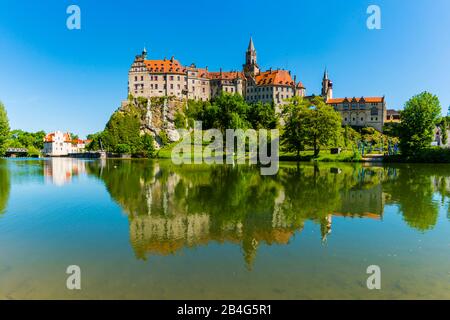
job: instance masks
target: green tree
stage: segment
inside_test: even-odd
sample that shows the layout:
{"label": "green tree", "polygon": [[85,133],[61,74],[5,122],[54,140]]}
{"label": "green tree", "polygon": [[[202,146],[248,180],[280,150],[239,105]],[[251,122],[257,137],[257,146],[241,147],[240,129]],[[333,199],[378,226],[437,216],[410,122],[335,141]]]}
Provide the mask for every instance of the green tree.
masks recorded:
{"label": "green tree", "polygon": [[105,149],[110,151],[122,153],[123,149],[118,147],[119,144],[128,145],[130,149],[129,152],[133,154],[142,151],[142,142],[140,134],[140,125],[141,113],[139,108],[131,104],[126,110],[117,111],[113,114],[108,122],[102,135],[102,142]]}
{"label": "green tree", "polygon": [[323,99],[318,96],[311,101],[311,105],[308,109],[305,123],[307,134],[307,141],[308,145],[312,146],[314,150],[314,157],[318,157],[321,146],[329,146],[337,140],[340,133],[342,120],[340,114],[333,109],[332,107],[325,103]]}
{"label": "green tree", "polygon": [[214,127],[223,131],[227,129],[246,129],[251,127],[251,125],[247,120],[247,115],[249,107],[242,96],[238,94],[231,94],[223,93],[213,100],[213,107],[208,111],[212,113],[210,115],[209,113],[210,121],[212,116],[214,119]]}
{"label": "green tree", "polygon": [[9,124],[9,122],[6,110],[2,102],[0,102],[0,156],[4,155],[6,151],[6,144],[9,134],[10,129]]}
{"label": "green tree", "polygon": [[436,125],[441,112],[441,107],[438,97],[428,92],[424,92],[411,98],[406,104],[404,109],[401,113],[400,135],[400,146],[402,154],[409,156],[414,156],[425,149],[429,147],[432,142]]}
{"label": "green tree", "polygon": [[306,146],[307,135],[308,133],[304,125],[307,114],[309,103],[308,101],[298,97],[295,97],[289,101],[289,103],[283,106],[282,113],[282,117],[285,123],[280,139],[282,145],[285,150],[289,152],[295,152],[298,159],[300,156],[300,152],[304,150]]}
{"label": "green tree", "polygon": [[248,119],[254,129],[272,129],[276,128],[278,120],[276,113],[275,108],[273,104],[258,102],[258,103],[250,105],[248,115]]}
{"label": "green tree", "polygon": [[149,157],[154,157],[155,153],[154,138],[150,134],[146,134],[142,136],[142,143],[144,156]]}
{"label": "green tree", "polygon": [[129,154],[131,151],[131,147],[127,144],[123,144],[121,143],[116,146],[115,151],[121,154]]}
{"label": "green tree", "polygon": [[448,121],[447,117],[443,117],[440,122],[439,125],[440,128],[442,133],[441,138],[442,143],[443,145],[447,145],[448,139],[448,134],[447,129],[448,131]]}

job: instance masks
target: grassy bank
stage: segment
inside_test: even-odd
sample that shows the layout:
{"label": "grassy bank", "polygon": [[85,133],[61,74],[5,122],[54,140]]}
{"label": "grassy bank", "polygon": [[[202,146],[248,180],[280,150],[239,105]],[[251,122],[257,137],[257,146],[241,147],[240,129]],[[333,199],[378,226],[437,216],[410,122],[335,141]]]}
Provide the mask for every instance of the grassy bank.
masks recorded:
{"label": "grassy bank", "polygon": [[[361,157],[357,155],[351,150],[344,150],[339,154],[331,154],[330,150],[322,150],[319,155],[319,156],[315,158],[312,150],[308,150],[300,152],[300,158],[297,157],[295,153],[291,153],[285,152],[280,151],[279,160],[282,161],[301,161],[306,162],[310,161],[329,162],[358,162],[362,161]],[[156,158],[163,159],[170,159],[173,149],[176,144],[172,144],[162,147],[156,154]],[[194,156],[202,157],[201,153],[195,154],[194,152]],[[203,149],[205,146],[203,144]]]}

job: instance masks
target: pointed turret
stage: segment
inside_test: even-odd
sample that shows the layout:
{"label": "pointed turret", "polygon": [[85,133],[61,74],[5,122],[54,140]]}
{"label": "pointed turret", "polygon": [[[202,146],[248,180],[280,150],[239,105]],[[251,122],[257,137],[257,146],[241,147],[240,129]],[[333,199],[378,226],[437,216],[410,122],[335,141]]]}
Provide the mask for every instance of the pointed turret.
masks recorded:
{"label": "pointed turret", "polygon": [[244,71],[247,77],[252,77],[257,74],[259,73],[259,68],[257,62],[257,55],[252,38],[251,36],[248,47],[248,48],[246,52],[246,58],[244,66]]}
{"label": "pointed turret", "polygon": [[323,78],[323,80],[328,80],[329,79],[328,76],[328,72],[327,68],[325,68]]}
{"label": "pointed turret", "polygon": [[332,99],[333,95],[333,86],[332,82],[329,78],[328,72],[327,68],[325,68],[322,84],[322,90],[321,94],[323,98],[324,97],[327,102],[328,99]]}
{"label": "pointed turret", "polygon": [[255,51],[255,49],[252,38],[251,36],[250,39],[248,47],[248,51]]}

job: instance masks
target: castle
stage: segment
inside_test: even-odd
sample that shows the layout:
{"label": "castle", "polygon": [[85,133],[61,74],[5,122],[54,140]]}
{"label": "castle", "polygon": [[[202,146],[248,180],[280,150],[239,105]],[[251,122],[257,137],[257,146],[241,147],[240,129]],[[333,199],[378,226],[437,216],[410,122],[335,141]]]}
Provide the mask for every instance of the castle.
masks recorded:
{"label": "castle", "polygon": [[[224,71],[212,72],[205,68],[199,68],[194,64],[184,66],[174,58],[159,60],[147,60],[147,52],[145,48],[141,54],[136,56],[128,74],[128,91],[129,95],[148,98],[153,97],[173,97],[181,100],[188,99],[207,101],[219,95],[223,92],[242,95],[248,103],[273,103],[277,111],[286,100],[295,96],[308,98],[306,94],[306,89],[301,82],[291,75],[290,71],[281,69],[261,71],[257,61],[257,53],[251,37],[245,56],[245,63],[241,71]],[[333,98],[333,84],[325,70],[322,82],[322,89],[321,96],[342,115],[343,125],[360,126],[372,126],[381,132],[386,116],[386,103],[384,97],[338,98]]]}

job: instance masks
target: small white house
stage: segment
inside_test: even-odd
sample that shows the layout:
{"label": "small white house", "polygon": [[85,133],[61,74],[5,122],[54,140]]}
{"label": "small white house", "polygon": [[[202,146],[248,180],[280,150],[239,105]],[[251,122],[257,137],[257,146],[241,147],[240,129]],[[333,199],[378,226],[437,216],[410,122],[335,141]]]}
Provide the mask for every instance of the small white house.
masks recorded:
{"label": "small white house", "polygon": [[66,156],[72,153],[77,153],[84,152],[86,141],[79,139],[72,139],[70,133],[62,133],[61,131],[57,131],[52,133],[47,134],[44,139],[44,147],[43,151],[44,155],[49,156]]}

